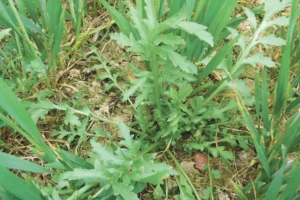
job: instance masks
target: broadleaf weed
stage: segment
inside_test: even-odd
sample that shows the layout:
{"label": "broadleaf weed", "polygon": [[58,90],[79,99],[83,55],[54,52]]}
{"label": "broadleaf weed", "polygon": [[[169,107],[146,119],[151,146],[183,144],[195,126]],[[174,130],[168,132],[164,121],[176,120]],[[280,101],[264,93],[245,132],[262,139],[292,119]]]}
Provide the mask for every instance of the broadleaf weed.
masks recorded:
{"label": "broadleaf weed", "polygon": [[[258,159],[253,159],[250,167],[257,163],[262,164],[254,180],[246,185],[240,185],[231,180],[232,186],[240,199],[292,199],[299,196],[299,144],[300,116],[298,90],[300,79],[297,75],[299,38],[299,27],[296,23],[299,16],[299,0],[265,0],[264,5],[251,9],[244,7],[244,14],[236,18],[232,14],[239,1],[228,1],[144,0],[136,1],[136,8],[131,1],[118,2],[118,11],[105,0],[98,0],[115,19],[110,24],[116,23],[121,32],[110,34],[110,38],[125,48],[128,65],[120,67],[114,64],[97,50],[95,43],[87,54],[96,72],[96,79],[106,82],[104,93],[119,90],[121,94],[119,101],[131,108],[132,122],[127,125],[123,122],[100,116],[79,100],[56,101],[50,95],[57,95],[52,91],[45,90],[34,95],[35,101],[30,98],[19,101],[10,88],[25,94],[44,77],[50,90],[57,82],[56,76],[58,67],[64,68],[64,61],[72,56],[89,34],[103,29],[97,28],[90,32],[92,25],[84,32],[84,21],[90,1],[67,0],[68,9],[61,1],[39,0],[8,0],[0,2],[0,23],[5,29],[0,31],[0,40],[7,42],[0,49],[1,60],[0,97],[0,127],[7,126],[27,139],[33,153],[42,159],[41,166],[1,152],[0,157],[6,160],[0,167],[0,197],[7,199],[111,199],[140,199],[145,188],[152,190],[154,199],[212,199],[222,188],[213,184],[224,175],[215,167],[213,159],[220,159],[230,174],[234,169],[232,165],[236,151],[254,149]],[[198,151],[207,151],[208,162],[202,169],[208,173],[209,179],[201,192],[194,184],[175,156],[176,150],[189,152]],[[59,113],[59,130],[50,130],[52,136],[64,142],[65,146],[48,139],[38,129],[39,122],[47,120],[47,116]],[[71,19],[75,42],[69,49],[60,45],[66,36],[66,19]],[[29,172],[42,172],[53,173],[50,184],[46,186],[33,179]],[[241,33],[237,27],[245,18],[250,26],[248,32]],[[272,49],[278,47],[284,51],[282,58],[274,59]],[[22,179],[8,169],[22,170],[26,173]],[[270,84],[274,82],[271,73],[279,69],[275,88]],[[88,148],[83,157],[76,154],[83,145]],[[102,123],[108,124],[120,131],[102,129]],[[290,16],[280,16],[281,11],[291,7]],[[9,147],[0,138],[0,147],[9,151]],[[255,88],[250,88],[249,79],[254,79]],[[76,96],[81,99],[86,95],[80,91]],[[291,154],[296,155],[292,162],[288,161]],[[286,38],[284,33],[286,25],[289,29]],[[75,147],[74,154],[69,147]],[[137,55],[137,61],[131,58]]]}

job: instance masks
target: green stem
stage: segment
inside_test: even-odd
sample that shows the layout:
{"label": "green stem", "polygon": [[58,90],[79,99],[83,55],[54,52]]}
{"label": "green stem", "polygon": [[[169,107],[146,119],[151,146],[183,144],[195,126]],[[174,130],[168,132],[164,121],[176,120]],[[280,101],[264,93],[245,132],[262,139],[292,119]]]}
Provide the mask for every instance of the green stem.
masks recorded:
{"label": "green stem", "polygon": [[32,137],[32,136],[17,125],[11,120],[0,112],[0,118],[5,124],[9,126],[13,129],[18,132],[23,136],[33,145],[34,145],[39,152],[36,152],[37,154],[48,162],[54,162],[56,159],[56,157],[54,153],[42,140],[42,139]]}
{"label": "green stem", "polygon": [[147,153],[154,149],[161,144],[157,142],[157,143],[152,144],[147,148],[143,151],[141,153],[139,156],[139,157],[146,154]]}
{"label": "green stem", "polygon": [[84,7],[83,3],[84,4],[83,0],[79,0],[78,2],[77,0],[76,9],[77,13],[76,24],[75,32],[76,38],[76,42],[75,42],[76,44],[79,40],[80,33],[82,25],[83,8]]}
{"label": "green stem", "polygon": [[23,36],[28,44],[30,49],[35,56],[37,56],[36,53],[35,49],[33,47],[29,37],[26,30],[18,13],[12,0],[8,0],[9,4],[11,7],[15,17],[17,21],[22,34],[23,34]]}
{"label": "green stem", "polygon": [[[269,18],[269,16],[268,16],[264,18],[264,19],[254,34],[254,35],[251,41],[247,47],[243,50],[237,61],[230,72],[233,78],[237,78],[243,71],[241,69],[247,56],[251,53],[252,49],[254,48],[257,43],[257,41],[262,33],[268,26],[267,27],[267,22]],[[205,102],[206,103],[208,102],[223,90],[224,90],[227,84],[230,80],[231,79],[226,79],[210,94],[206,97]]]}
{"label": "green stem", "polygon": [[73,200],[77,199],[87,191],[93,187],[97,184],[98,184],[98,182],[95,182],[91,183],[87,185],[86,185],[77,191],[73,193],[73,195],[66,200]]}
{"label": "green stem", "polygon": [[210,182],[211,194],[211,199],[214,200],[213,191],[213,179],[211,174],[210,163],[210,159],[208,155],[208,169]]}
{"label": "green stem", "polygon": [[178,162],[177,160],[170,150],[167,150],[167,154],[171,157],[175,164],[177,168],[180,172],[185,178],[191,187],[195,195],[197,200],[201,200],[201,199],[198,193],[193,184],[190,180],[186,173],[184,171],[181,166]]}
{"label": "green stem", "polygon": [[13,71],[17,78],[16,79],[18,83],[20,88],[21,88],[22,92],[26,91],[23,89],[26,88],[29,90],[29,89],[22,79],[22,77],[14,64],[8,57],[4,51],[0,48],[0,53],[4,58],[8,64],[10,66],[12,71]]}
{"label": "green stem", "polygon": [[156,107],[159,112],[161,111],[161,104],[160,99],[161,97],[159,81],[159,69],[157,63],[157,58],[155,50],[155,46],[154,45],[151,49],[152,55],[151,53],[151,58],[150,63],[151,69],[153,73],[154,79],[153,81],[154,85],[154,90],[153,92],[155,97],[155,101]]}
{"label": "green stem", "polygon": [[92,196],[94,199],[98,197],[103,191],[107,190],[110,186],[111,185],[104,185],[97,193]]}
{"label": "green stem", "polygon": [[0,119],[7,125],[12,128],[16,131],[20,133],[22,135],[33,145],[40,150],[42,150],[42,148],[38,142],[31,136],[17,125],[13,123],[13,121],[9,119],[9,118],[5,116],[0,112]]}
{"label": "green stem", "polygon": [[46,84],[49,90],[51,90],[51,85],[50,80],[46,72],[44,75],[44,76]]}

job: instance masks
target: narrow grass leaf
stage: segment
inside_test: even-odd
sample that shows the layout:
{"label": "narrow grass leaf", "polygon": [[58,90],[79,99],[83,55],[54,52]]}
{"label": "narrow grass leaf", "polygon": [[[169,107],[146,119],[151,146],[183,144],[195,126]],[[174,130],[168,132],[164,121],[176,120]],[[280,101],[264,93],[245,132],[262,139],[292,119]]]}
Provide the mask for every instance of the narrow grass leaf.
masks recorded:
{"label": "narrow grass leaf", "polygon": [[34,123],[31,117],[28,112],[27,112],[13,92],[10,89],[3,80],[4,79],[0,78],[0,107],[16,120],[16,121],[26,132],[32,136],[32,137],[36,142],[42,149],[38,149],[44,152],[39,156],[45,156],[46,161],[51,162],[55,162],[56,158],[54,154],[50,148],[43,142],[41,135],[37,127]]}
{"label": "narrow grass leaf", "polygon": [[258,73],[256,73],[255,80],[255,100],[256,114],[258,119],[256,120],[259,122],[260,111],[261,101],[261,90],[259,80]]}
{"label": "narrow grass leaf", "polygon": [[262,82],[261,91],[261,98],[262,112],[263,122],[265,130],[270,131],[270,127],[269,112],[268,98],[269,99],[267,84],[267,72],[266,67],[264,67],[263,72]]}
{"label": "narrow grass leaf", "polygon": [[11,30],[12,29],[3,29],[5,30],[1,30],[0,33],[0,41],[6,36],[8,35]]}
{"label": "narrow grass leaf", "polygon": [[[251,118],[251,117],[246,109],[244,105],[242,106],[244,107],[240,107],[242,113],[245,119],[249,129],[252,133],[253,142],[260,161],[261,162],[264,169],[269,177],[271,176],[271,172],[269,164],[265,153],[259,139],[260,139],[259,135]],[[239,96],[239,101],[241,102],[242,100]]]}
{"label": "narrow grass leaf", "polygon": [[298,7],[298,0],[293,0],[290,18],[290,23],[288,31],[287,41],[284,52],[278,77],[278,80],[276,86],[276,91],[274,99],[275,99],[274,107],[274,111],[275,119],[279,117],[280,116],[282,111],[285,106],[286,102],[288,88],[290,73],[290,63],[291,53],[293,41],[293,34],[295,29],[297,18],[299,14],[297,11]]}
{"label": "narrow grass leaf", "polygon": [[19,199],[7,191],[3,188],[2,188],[0,184],[0,198],[2,198],[4,200],[19,200]]}
{"label": "narrow grass leaf", "polygon": [[45,199],[42,196],[42,195],[38,189],[29,182],[22,179],[17,176],[4,167],[0,165],[0,187],[2,187],[9,192],[17,197],[22,200],[41,200]]}
{"label": "narrow grass leaf", "polygon": [[235,86],[236,98],[239,109],[246,123],[249,130],[252,134],[251,133],[253,143],[255,148],[258,155],[258,158],[262,164],[263,167],[268,177],[272,176],[271,175],[271,169],[265,152],[264,149],[263,143],[260,142],[260,136],[250,115],[246,108],[242,99]]}
{"label": "narrow grass leaf", "polygon": [[177,13],[184,5],[182,4],[184,4],[184,0],[168,0],[169,12],[169,16],[167,17],[170,17]]}
{"label": "narrow grass leaf", "polygon": [[234,189],[237,194],[239,198],[239,199],[244,200],[248,200],[248,199],[244,193],[243,192],[239,185],[231,181],[231,182],[234,187]]}
{"label": "narrow grass leaf", "polygon": [[293,167],[290,172],[288,172],[284,178],[285,183],[286,181],[286,186],[284,190],[282,192],[278,199],[295,199],[295,197],[298,192],[299,195],[299,189],[300,181],[299,177],[300,165],[300,155],[299,155],[295,162],[294,166]]}
{"label": "narrow grass leaf", "polygon": [[147,10],[145,8],[145,0],[136,0],[136,6],[138,11],[139,11],[141,17],[142,15],[142,18],[145,18],[146,16],[146,12]]}
{"label": "narrow grass leaf", "polygon": [[12,19],[11,16],[13,16],[12,13],[11,9],[7,6],[3,3],[5,2],[0,1],[0,14],[1,12],[0,17],[1,21],[0,22],[2,24],[7,28],[11,28],[19,34],[21,35],[20,31],[19,30],[16,25],[16,19]]}
{"label": "narrow grass leaf", "polygon": [[206,4],[207,6],[208,1],[198,1],[196,6],[195,7],[195,11],[194,15],[192,19],[193,20],[191,21],[202,22],[203,19],[200,17],[203,17],[205,13],[204,11]]}
{"label": "narrow grass leaf", "polygon": [[73,22],[76,23],[78,22],[76,21],[77,19],[75,12],[75,9],[74,0],[67,0],[67,1],[69,5],[70,12],[72,17]]}
{"label": "narrow grass leaf", "polygon": [[300,97],[297,97],[296,99],[289,104],[286,110],[286,113],[290,113],[293,109],[297,108],[300,103]]}
{"label": "narrow grass leaf", "polygon": [[90,164],[80,157],[70,152],[60,149],[58,149],[57,152],[62,159],[65,164],[72,169],[79,168],[88,169],[92,169],[93,167],[94,166]]}
{"label": "narrow grass leaf", "polygon": [[[211,34],[213,38],[215,43],[220,40],[221,34],[224,29],[228,22],[230,17],[231,17],[236,5],[238,1],[237,0],[225,1],[220,2],[219,0],[209,0],[208,5],[203,22],[197,21],[199,23],[204,25],[208,27],[207,31]],[[208,45],[202,42],[198,44],[195,44],[192,57],[196,60],[200,61],[203,57],[206,49],[207,49]],[[194,40],[191,40],[191,43],[194,44]],[[218,12],[218,15],[214,14]]]}
{"label": "narrow grass leaf", "polygon": [[280,137],[272,148],[270,156],[271,159],[274,155],[275,154],[280,151],[280,147],[283,145],[290,149],[293,144],[293,142],[297,137],[299,135],[300,125],[299,120],[300,122],[300,109],[299,109],[292,118],[293,118],[293,122],[287,127],[285,133],[280,136]]}
{"label": "narrow grass leaf", "polygon": [[4,161],[0,163],[1,166],[11,169],[21,170],[26,171],[40,173],[52,173],[52,171],[43,167],[39,165],[22,159],[12,155],[1,152],[0,153],[0,160]]}
{"label": "narrow grass leaf", "polygon": [[164,12],[165,0],[157,0],[156,3],[156,12],[158,17],[158,21],[159,21],[163,18],[164,14]]}
{"label": "narrow grass leaf", "polygon": [[286,162],[287,148],[284,146],[281,147],[282,151],[282,156],[281,161],[282,159],[282,165],[280,169],[276,174],[268,189],[267,193],[266,191],[266,195],[265,199],[268,200],[272,200],[277,199],[277,197],[280,191],[280,188],[282,184],[284,173],[285,166]]}
{"label": "narrow grass leaf", "polygon": [[99,1],[108,11],[112,16],[118,26],[122,32],[123,33],[129,37],[130,33],[132,33],[135,37],[137,40],[138,36],[138,35],[136,31],[132,26],[127,19],[122,16],[117,10],[104,0],[99,0]]}
{"label": "narrow grass leaf", "polygon": [[187,21],[191,21],[191,18],[193,14],[194,8],[195,10],[196,0],[188,0],[190,1],[186,1],[186,11]]}
{"label": "narrow grass leaf", "polygon": [[208,75],[212,73],[220,64],[225,58],[227,54],[231,51],[234,45],[238,39],[238,37],[236,37],[236,38],[232,40],[221,48],[218,52],[211,60],[204,69],[200,70],[199,75],[197,78],[197,83],[201,82],[203,80],[208,77]]}

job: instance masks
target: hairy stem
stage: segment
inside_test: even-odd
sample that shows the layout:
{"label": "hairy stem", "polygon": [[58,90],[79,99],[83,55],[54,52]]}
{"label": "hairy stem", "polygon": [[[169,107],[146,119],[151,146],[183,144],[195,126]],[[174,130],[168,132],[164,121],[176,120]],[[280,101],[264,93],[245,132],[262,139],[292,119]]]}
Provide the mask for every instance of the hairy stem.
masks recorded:
{"label": "hairy stem", "polygon": [[201,199],[198,193],[193,184],[187,175],[184,171],[179,163],[175,157],[170,150],[167,150],[168,155],[171,157],[180,173],[183,175],[191,187],[195,195],[197,200],[200,200]]}
{"label": "hairy stem", "polygon": [[159,111],[161,111],[161,104],[160,99],[161,97],[159,81],[159,70],[158,66],[156,53],[155,50],[155,46],[153,45],[151,49],[151,58],[150,62],[152,73],[153,71],[154,81],[153,79],[154,86],[154,90],[153,92],[155,97],[155,101],[156,107],[158,110]]}
{"label": "hairy stem", "polygon": [[[237,78],[243,71],[244,70],[241,70],[245,60],[257,43],[257,41],[262,33],[267,27],[267,22],[269,18],[270,17],[265,17],[264,19],[254,34],[254,35],[251,41],[245,49],[246,50],[243,50],[235,64],[232,69],[230,73],[231,74],[233,78]],[[231,80],[228,78],[229,79],[224,79],[224,80],[218,87],[214,88],[214,91],[212,92],[206,97],[205,102],[206,103],[208,102],[218,94],[225,89],[226,85]]]}

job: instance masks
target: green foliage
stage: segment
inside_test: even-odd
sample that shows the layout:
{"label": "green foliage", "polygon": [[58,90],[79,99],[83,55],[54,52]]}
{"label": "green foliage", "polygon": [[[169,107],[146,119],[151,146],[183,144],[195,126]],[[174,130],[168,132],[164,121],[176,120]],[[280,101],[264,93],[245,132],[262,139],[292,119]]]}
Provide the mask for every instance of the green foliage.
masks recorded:
{"label": "green foliage", "polygon": [[[10,62],[8,58],[14,55],[2,55],[7,63],[10,63],[10,68],[5,69],[8,71],[13,70],[16,74],[21,76],[19,77],[22,81],[23,87],[30,83],[36,83],[38,78],[45,77],[48,82],[48,86],[50,84],[48,78],[49,74],[48,72],[49,68],[44,63],[47,58],[48,60],[49,66],[55,70],[56,70],[56,61],[57,57],[60,52],[60,46],[62,39],[64,27],[64,23],[65,15],[60,0],[48,1],[45,0],[41,1],[32,0],[23,2],[19,1],[8,0],[8,5],[6,5],[5,1],[1,1],[0,6],[1,13],[0,17],[1,25],[12,29],[12,39],[8,44],[17,51],[17,55],[22,65],[18,67],[17,62]],[[23,72],[22,77],[19,72],[18,69],[22,69]],[[31,73],[28,78],[27,73]]]}
{"label": "green foliage", "polygon": [[[1,105],[0,119],[16,131],[20,132],[24,137],[34,145],[36,149],[34,151],[39,155],[49,162],[55,162],[56,158],[53,152],[43,141],[40,133],[38,129],[25,109],[18,99],[13,93],[3,80],[4,79],[0,78],[0,95],[0,107]],[[3,110],[13,118],[18,124],[16,124],[1,111]]]}
{"label": "green foliage", "polygon": [[[198,3],[197,7],[195,2],[175,1],[168,1],[169,11],[162,11],[165,1],[159,1],[160,5],[154,6],[150,0],[138,5],[137,10],[131,7],[129,13],[131,21],[126,19],[103,0],[104,5],[112,14],[121,30],[131,22],[130,26],[134,31],[110,35],[120,44],[129,48],[127,50],[138,54],[140,59],[145,61],[147,71],[134,68],[137,80],[132,82],[133,86],[129,89],[130,93],[125,97],[136,96],[136,118],[141,126],[143,133],[155,133],[154,140],[166,138],[165,142],[169,142],[168,138],[179,139],[183,133],[190,132],[203,137],[193,145],[187,144],[188,149],[208,149],[212,155],[221,157],[230,169],[228,161],[233,159],[233,155],[222,147],[214,148],[212,138],[208,138],[208,142],[204,143],[205,139],[202,135],[202,127],[206,125],[206,133],[213,133],[216,129],[215,125],[209,132],[207,126],[208,119],[213,119],[215,124],[220,124],[226,122],[225,113],[239,107],[247,125],[252,134],[250,140],[254,145],[259,159],[263,166],[264,172],[262,177],[266,176],[270,179],[276,169],[271,165],[273,156],[278,156],[274,152],[274,147],[279,152],[282,144],[288,145],[295,144],[286,138],[284,144],[273,137],[281,131],[273,127],[272,122],[282,118],[279,114],[284,107],[288,91],[289,67],[288,61],[291,57],[290,52],[293,30],[290,31],[287,41],[273,33],[269,34],[270,29],[291,24],[295,28],[296,12],[292,12],[290,23],[287,17],[273,17],[279,12],[290,6],[291,0],[277,1],[272,6],[270,1],[265,2],[265,14],[262,22],[258,22],[254,11],[245,8],[245,13],[252,28],[251,33],[243,35],[239,34],[233,27],[228,26],[227,30],[231,33],[231,42],[226,44],[213,56],[209,55],[213,47],[212,38],[216,44],[219,40],[218,36],[224,30],[222,26],[209,27],[205,30],[203,25],[198,24],[195,19],[202,20],[204,25],[220,20],[212,16],[213,10],[224,9],[212,1]],[[259,45],[263,45],[267,50],[272,46],[287,46],[280,70],[275,101],[275,118],[270,120],[268,108],[267,78],[266,69],[264,69],[263,78],[261,89],[256,88],[256,110],[260,112],[260,106],[262,106],[262,117],[265,130],[257,130],[251,116],[244,106],[254,104],[250,88],[239,77],[249,65],[256,67],[257,63],[272,68],[277,67],[275,62],[264,54],[251,52]],[[197,83],[202,83],[216,68],[221,70],[223,80],[215,85],[209,87],[207,92],[202,96],[193,92],[196,78],[199,78]],[[239,93],[237,99],[228,107],[216,109],[211,100],[225,90]],[[286,137],[296,138],[299,127],[295,124],[289,121]],[[143,113],[153,113],[153,118],[159,127],[157,132],[151,127],[144,125],[152,119],[143,117]],[[197,69],[193,58],[194,54],[201,58],[201,63],[206,66],[202,69]],[[243,140],[240,136],[229,140],[224,138],[223,142],[229,142],[232,146]],[[239,54],[235,59],[231,52],[235,43],[239,49]],[[191,52],[190,40],[202,51]],[[189,11],[193,10],[193,5],[197,9],[194,18],[190,15]],[[210,14],[203,15],[199,14],[205,7]],[[190,39],[197,36],[201,43]],[[277,178],[272,187],[282,181]],[[224,31],[223,40],[229,35]],[[292,117],[293,121],[297,118],[297,114]],[[147,111],[150,105],[153,111]],[[256,86],[260,85],[256,79]],[[269,135],[272,139],[266,139]],[[236,2],[228,6],[233,6]],[[293,9],[297,8],[294,4]]]}
{"label": "green foliage", "polygon": [[61,175],[61,180],[67,180],[71,181],[84,179],[88,182],[99,182],[102,188],[92,197],[105,198],[103,197],[115,196],[116,199],[119,196],[125,199],[138,199],[137,194],[144,189],[147,183],[158,185],[164,179],[173,173],[171,167],[161,162],[154,161],[156,154],[148,154],[146,153],[154,147],[152,146],[148,147],[140,143],[142,141],[134,140],[124,122],[119,122],[120,134],[123,140],[118,143],[118,145],[104,146],[92,140],[91,143],[93,149],[90,160],[94,166],[92,169],[74,169],[74,171],[68,172]]}
{"label": "green foliage", "polygon": [[[275,102],[273,107],[269,108],[268,98],[269,100],[268,90],[267,69],[263,68],[261,88],[259,84],[258,77],[256,75],[256,87],[255,91],[257,96],[256,101],[256,106],[257,116],[262,119],[262,125],[258,125],[258,128],[255,127],[255,123],[244,105],[238,93],[237,96],[240,110],[245,119],[245,123],[249,129],[252,135],[254,144],[259,158],[262,164],[263,168],[253,183],[246,186],[243,191],[237,192],[242,199],[252,199],[254,196],[266,199],[286,199],[282,197],[284,196],[292,199],[299,194],[299,187],[295,185],[298,184],[294,179],[288,179],[289,174],[292,173],[293,169],[297,168],[299,157],[290,164],[286,164],[286,158],[289,153],[298,152],[299,148],[297,147],[300,135],[299,136],[300,124],[295,122],[299,119],[299,103],[294,103],[295,113],[292,114],[283,109],[287,106],[287,98],[292,92],[287,88],[291,87],[289,82],[290,70],[289,71],[290,64],[291,50],[293,46],[292,34],[294,31],[296,20],[299,15],[297,6],[298,1],[294,0],[292,3],[289,29],[285,48],[281,63],[275,90],[274,95]],[[292,1],[274,1],[274,6],[268,1],[266,1],[266,16],[271,18],[270,14],[274,14],[287,6]],[[293,187],[293,190],[286,191],[283,188]],[[277,39],[272,40],[274,46]],[[269,113],[274,113],[270,118]],[[275,37],[271,34],[270,38]]]}
{"label": "green foliage", "polygon": [[[11,90],[25,94],[44,77],[50,89],[52,77],[56,81],[58,65],[65,65],[64,60],[76,51],[89,32],[90,28],[83,35],[84,18],[90,2],[82,0],[67,0],[65,4],[58,0],[6,0],[0,2],[0,24],[4,29],[0,31],[0,40],[6,42],[0,45],[0,128],[7,126],[27,139],[32,151],[47,163],[43,167],[6,153],[0,153],[0,197],[4,199],[69,199],[139,199],[142,191],[149,186],[154,190],[152,195],[154,199],[170,198],[168,192],[170,185],[161,181],[173,176],[180,191],[174,195],[174,199],[213,199],[215,190],[213,183],[221,178],[221,173],[210,164],[210,157],[220,158],[230,171],[234,154],[228,148],[249,150],[252,144],[261,167],[256,178],[245,187],[232,183],[240,199],[293,199],[300,195],[299,186],[300,156],[288,163],[288,155],[299,153],[300,129],[299,90],[300,79],[297,75],[299,63],[299,26],[296,22],[299,15],[299,0],[265,0],[264,5],[253,9],[244,8],[244,15],[236,18],[232,15],[238,0],[227,1],[211,0],[204,1],[186,0],[136,0],[136,7],[129,1],[118,1],[118,10],[105,0],[98,0],[110,13],[121,32],[110,34],[111,38],[126,48],[130,55],[137,55],[140,62],[128,63],[130,78],[118,67],[113,65],[93,46],[89,49],[96,55],[90,57],[99,80],[107,82],[107,86],[102,90],[107,93],[116,89],[121,91],[120,101],[130,103],[134,121],[127,127],[122,121],[118,123],[97,115],[79,101],[54,102],[51,97],[54,93],[46,90],[35,94],[36,100],[19,100]],[[209,153],[208,164],[204,167],[208,172],[210,184],[199,193],[171,151],[175,145],[178,150],[205,151]],[[65,150],[59,145],[44,140],[37,126],[41,120],[46,121],[46,116],[63,112],[59,130],[51,130],[52,136],[65,140],[68,147],[76,145],[76,150],[90,139],[91,146],[85,159]],[[65,21],[71,19],[75,37],[74,47],[62,50],[61,44],[65,37]],[[53,173],[50,185],[41,185],[34,181],[31,173]],[[104,131],[98,124],[91,129],[91,119],[113,126],[117,125],[120,131],[118,135]],[[273,60],[270,56],[274,47],[281,47],[284,53],[280,60]],[[254,95],[245,74],[252,78],[252,71],[259,71],[262,65],[262,72],[256,73]],[[246,18],[251,30],[242,34],[235,29]],[[272,88],[273,78],[270,74],[278,69],[276,87]],[[291,6],[290,17],[280,16],[280,12]],[[8,149],[0,138],[1,148]],[[16,175],[10,169],[23,171]],[[285,38],[285,26],[289,26],[288,33]],[[257,52],[258,47],[264,48],[264,52]],[[66,51],[62,59],[59,54]],[[177,172],[172,168],[170,158]],[[166,163],[159,159],[164,158]]]}
{"label": "green foliage", "polygon": [[51,171],[38,165],[34,163],[29,162],[16,157],[5,153],[0,152],[0,156],[1,160],[5,160],[5,163],[1,163],[2,166],[11,169],[23,170],[27,171],[41,173],[51,173]]}
{"label": "green foliage", "polygon": [[6,28],[11,28],[11,37],[7,42],[0,50],[0,54],[2,62],[1,67],[4,66],[4,74],[10,74],[11,81],[15,81],[13,85],[18,90],[25,92],[29,90],[29,86],[38,84],[44,78],[49,89],[50,87],[50,75],[56,79],[58,65],[57,67],[58,60],[60,60],[61,46],[64,37],[65,25],[65,20],[70,17],[73,23],[74,29],[76,33],[76,44],[77,46],[83,24],[85,0],[67,0],[71,13],[70,15],[63,7],[61,0],[30,0],[26,1],[14,0],[6,0],[0,2],[0,24]]}
{"label": "green foliage", "polygon": [[1,165],[0,166],[0,174],[1,172],[0,181],[0,196],[4,198],[5,199],[26,199],[41,200],[43,199],[42,195],[38,189],[29,181],[26,181],[20,178]]}
{"label": "green foliage", "polygon": [[[205,104],[205,99],[201,96],[193,96],[193,82],[197,80],[204,80],[221,62],[225,58],[237,39],[233,40],[224,46],[210,62],[205,69],[199,71],[195,63],[192,62],[182,53],[183,49],[188,48],[189,36],[197,37],[197,40],[203,41],[213,47],[213,37],[206,31],[206,27],[194,21],[185,21],[189,18],[188,5],[183,4],[182,8],[176,11],[170,11],[170,16],[164,20],[159,21],[152,1],[144,1],[145,8],[142,12],[146,15],[140,15],[141,11],[131,7],[129,13],[131,21],[126,19],[108,4],[104,1],[101,1],[106,8],[110,11],[123,33],[110,35],[122,45],[128,47],[128,51],[138,53],[140,60],[144,60],[146,65],[147,70],[143,70],[135,66],[131,65],[136,78],[129,89],[120,87],[117,83],[116,77],[112,77],[106,67],[107,75],[101,78],[110,78],[115,86],[119,88],[123,94],[123,101],[130,100],[130,97],[135,96],[136,119],[141,126],[143,134],[155,133],[153,140],[163,137],[167,143],[170,138],[179,139],[184,132],[196,132],[198,128],[206,123],[203,114],[207,115],[206,119],[213,118],[221,118],[223,112],[218,113],[216,108],[210,104],[208,109]],[[155,127],[141,125],[153,123],[142,117],[145,113],[149,113],[148,108],[149,104],[153,109],[153,117],[159,127],[159,131],[154,131]],[[131,22],[131,34],[123,30]]]}

